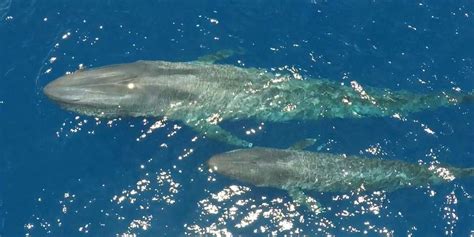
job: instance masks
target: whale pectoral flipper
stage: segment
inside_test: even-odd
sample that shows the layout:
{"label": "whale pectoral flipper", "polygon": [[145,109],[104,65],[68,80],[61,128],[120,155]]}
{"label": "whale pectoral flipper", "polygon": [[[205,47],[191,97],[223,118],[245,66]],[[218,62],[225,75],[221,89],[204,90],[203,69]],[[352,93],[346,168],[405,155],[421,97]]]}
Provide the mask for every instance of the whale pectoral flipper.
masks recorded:
{"label": "whale pectoral flipper", "polygon": [[301,189],[297,188],[293,188],[288,190],[288,192],[291,198],[298,204],[303,206],[307,208],[316,214],[319,214],[325,212],[326,210],[317,200],[313,198],[306,195]]}
{"label": "whale pectoral flipper", "polygon": [[224,50],[220,50],[212,54],[202,56],[197,59],[198,62],[209,63],[214,63],[217,61],[223,60],[228,58],[234,55],[236,53],[232,50],[228,49]]}
{"label": "whale pectoral flipper", "polygon": [[306,138],[306,139],[299,141],[290,146],[288,149],[295,150],[303,150],[315,144],[317,140],[318,139],[310,138]]}
{"label": "whale pectoral flipper", "polygon": [[231,133],[221,128],[219,125],[215,124],[207,123],[203,123],[205,124],[196,124],[198,125],[188,124],[188,125],[198,132],[203,135],[205,135],[212,139],[213,139],[229,144],[241,147],[251,147],[254,145],[253,144],[240,138],[239,138]]}

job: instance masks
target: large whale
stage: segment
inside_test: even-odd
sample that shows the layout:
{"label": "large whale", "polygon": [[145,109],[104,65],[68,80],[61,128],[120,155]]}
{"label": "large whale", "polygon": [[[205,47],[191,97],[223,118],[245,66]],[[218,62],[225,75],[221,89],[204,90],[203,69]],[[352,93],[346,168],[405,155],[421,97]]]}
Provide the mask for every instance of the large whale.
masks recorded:
{"label": "large whale", "polygon": [[303,191],[308,190],[323,192],[332,192],[341,193],[353,191],[393,191],[401,188],[434,185],[449,182],[459,178],[474,176],[474,168],[461,168],[439,165],[423,165],[410,163],[397,160],[384,160],[380,159],[329,153],[304,151],[299,149],[280,149],[256,147],[235,150],[215,155],[209,159],[207,163],[210,169],[217,173],[239,181],[261,187],[272,187],[287,190],[294,199],[304,202],[305,197]]}
{"label": "large whale", "polygon": [[189,62],[145,61],[138,61],[133,63],[113,65],[77,71],[63,76],[49,83],[43,90],[46,95],[66,109],[82,114],[99,117],[120,117],[125,116],[162,117],[182,121],[201,134],[233,145],[248,147],[252,144],[221,128],[219,124],[222,120],[245,119],[255,119],[264,121],[313,120],[324,118],[352,118],[390,116],[402,116],[408,113],[445,106],[456,105],[473,99],[472,94],[465,94],[454,91],[424,94],[418,94],[405,91],[392,91],[384,89],[365,88],[353,81],[350,85],[342,85],[326,80],[299,80],[290,75],[279,75],[258,69],[216,64],[198,61]]}

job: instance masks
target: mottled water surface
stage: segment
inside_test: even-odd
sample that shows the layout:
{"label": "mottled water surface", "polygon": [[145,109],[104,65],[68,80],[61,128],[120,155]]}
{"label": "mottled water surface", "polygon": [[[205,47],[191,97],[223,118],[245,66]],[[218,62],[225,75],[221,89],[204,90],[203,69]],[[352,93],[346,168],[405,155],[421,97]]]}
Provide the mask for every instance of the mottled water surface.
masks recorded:
{"label": "mottled water surface", "polygon": [[[209,171],[205,162],[213,155],[231,150],[237,147],[203,137],[181,122],[165,118],[130,118],[100,119],[67,112],[46,98],[41,89],[51,80],[79,69],[140,60],[190,61],[224,49],[231,49],[240,53],[220,62],[237,66],[258,68],[309,80],[323,78],[339,84],[405,90],[418,93],[440,92],[468,92],[474,90],[474,3],[469,1],[227,1],[32,1],[0,0],[0,236],[168,236],[210,234],[258,235],[298,233],[317,236],[335,235],[400,236],[468,236],[474,234],[474,177],[438,186],[401,189],[393,192],[356,190],[345,193],[306,192],[326,208],[323,213],[298,205],[284,190],[257,187],[229,179]],[[459,167],[474,167],[473,104],[463,104],[404,116],[396,115],[383,118],[343,119],[321,119],[317,121],[274,123],[254,120],[224,121],[221,127],[258,146],[285,148],[305,138],[315,138],[318,142],[307,150],[363,156],[375,159],[393,159],[422,164],[447,164]]]}

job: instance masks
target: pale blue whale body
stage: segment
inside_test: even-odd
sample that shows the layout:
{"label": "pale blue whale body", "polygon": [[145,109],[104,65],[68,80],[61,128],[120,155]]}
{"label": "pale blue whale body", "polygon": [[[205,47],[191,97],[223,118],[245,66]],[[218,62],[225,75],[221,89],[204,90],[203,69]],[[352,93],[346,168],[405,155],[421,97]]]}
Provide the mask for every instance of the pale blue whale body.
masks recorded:
{"label": "pale blue whale body", "polygon": [[311,190],[322,192],[345,192],[354,191],[360,188],[366,191],[382,190],[389,191],[407,187],[414,187],[439,184],[449,182],[457,178],[462,178],[474,175],[474,168],[458,168],[439,165],[422,165],[395,160],[386,160],[321,152],[314,152],[290,149],[279,149],[259,147],[240,149],[214,155],[208,162],[208,166],[218,173],[240,181],[263,187],[273,187],[288,190],[296,189]]}
{"label": "pale blue whale body", "polygon": [[197,62],[138,61],[133,63],[121,64],[83,70],[58,78],[47,85],[43,90],[46,95],[67,109],[82,114],[99,117],[123,117],[127,116],[160,117],[165,116],[170,119],[182,121],[203,135],[234,145],[249,147],[250,143],[222,129],[218,124],[223,120],[246,119],[255,119],[263,121],[316,120],[322,118],[353,118],[403,115],[413,112],[458,104],[472,99],[472,95],[453,92],[445,92],[426,94],[418,94],[405,91],[391,91],[382,89],[364,88],[354,82],[350,85],[344,86],[325,80],[297,80],[287,75],[277,75],[258,69]]}

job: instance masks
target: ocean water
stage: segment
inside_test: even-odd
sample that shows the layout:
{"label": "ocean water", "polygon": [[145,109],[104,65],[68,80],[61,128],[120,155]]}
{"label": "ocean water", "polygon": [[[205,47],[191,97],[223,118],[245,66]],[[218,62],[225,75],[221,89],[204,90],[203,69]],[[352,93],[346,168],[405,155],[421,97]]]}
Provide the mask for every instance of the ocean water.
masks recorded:
{"label": "ocean water", "polygon": [[[41,89],[55,78],[78,69],[141,60],[190,61],[225,48],[243,52],[219,63],[296,72],[308,80],[323,78],[340,83],[357,82],[361,85],[422,93],[457,90],[466,92],[474,90],[474,1],[318,1],[72,1],[0,0],[0,236],[175,236],[205,234],[264,235],[302,234],[312,236],[469,236],[474,234],[474,178],[469,178],[438,186],[403,189],[393,192],[307,193],[329,210],[323,213],[315,213],[294,203],[284,190],[260,188],[210,173],[204,163],[210,156],[236,148],[213,140],[203,139],[191,142],[198,134],[181,122],[154,118],[97,119],[68,112],[48,100]],[[396,159],[416,163],[438,163],[462,167],[474,167],[474,105],[460,105],[417,113],[401,118],[323,119],[313,122],[264,123],[252,120],[223,123],[223,127],[257,145],[284,148],[307,137],[317,138],[317,144],[308,150],[316,151],[318,146],[328,152],[351,154],[383,159]],[[253,128],[257,133],[247,134]]]}

